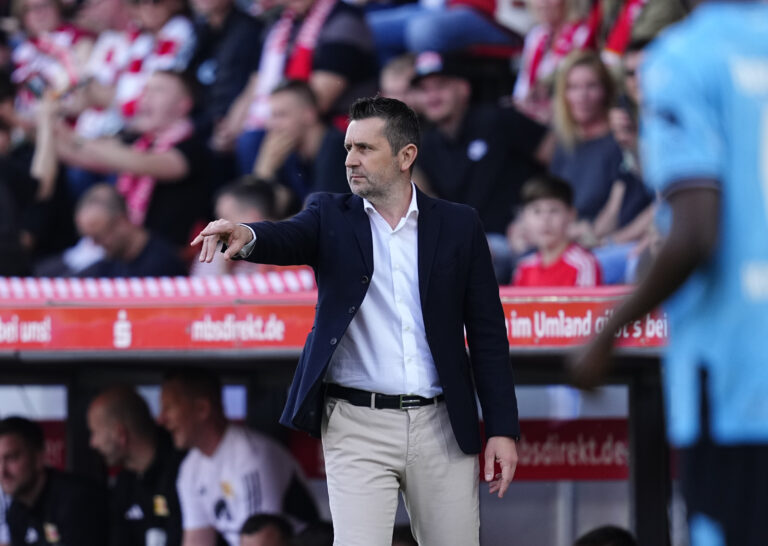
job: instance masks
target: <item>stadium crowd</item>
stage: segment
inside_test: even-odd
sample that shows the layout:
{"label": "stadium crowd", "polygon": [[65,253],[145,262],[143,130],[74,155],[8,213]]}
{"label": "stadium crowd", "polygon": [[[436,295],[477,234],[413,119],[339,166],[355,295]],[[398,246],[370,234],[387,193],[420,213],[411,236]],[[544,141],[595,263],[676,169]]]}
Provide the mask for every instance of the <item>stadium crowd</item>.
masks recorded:
{"label": "stadium crowd", "polygon": [[[420,114],[424,131],[413,180],[428,194],[471,205],[478,210],[490,241],[499,284],[578,285],[631,282],[658,238],[653,229],[655,198],[643,185],[637,159],[637,68],[644,46],[665,26],[683,15],[678,3],[659,0],[448,0],[398,4],[333,0],[192,0],[189,5],[183,0],[20,0],[4,7],[0,59],[0,275],[119,276],[209,275],[237,271],[239,264],[198,264],[187,244],[204,223],[215,216],[237,221],[278,220],[298,212],[310,192],[347,192],[343,142],[349,105],[357,98],[378,93],[403,100]],[[538,187],[524,193],[526,181]]]}
{"label": "stadium crowd", "polygon": [[[0,2],[3,30],[0,49],[0,275],[117,277],[249,273],[263,266],[242,262],[199,263],[188,244],[211,217],[243,222],[284,219],[298,212],[311,192],[347,192],[344,141],[349,106],[358,98],[380,94],[405,101],[424,122],[413,180],[426,194],[474,206],[485,227],[499,283],[521,286],[580,286],[632,282],[659,239],[653,224],[657,199],[643,186],[637,151],[637,69],[645,44],[684,13],[681,6],[667,0],[422,0],[411,4],[332,0],[190,0],[18,0],[13,6]],[[73,544],[172,544],[235,545],[329,544],[329,526],[317,520],[316,508],[294,459],[276,442],[225,420],[217,380],[200,372],[170,375],[163,384],[160,429],[136,392],[119,386],[94,399],[87,413],[92,445],[112,468],[122,468],[108,493],[42,464],[42,433],[31,423],[14,417],[0,422],[0,482],[14,502],[7,511],[11,544],[47,544],[69,532]],[[77,535],[77,516],[88,517],[88,537]],[[67,513],[76,503],[90,503],[94,510]]]}

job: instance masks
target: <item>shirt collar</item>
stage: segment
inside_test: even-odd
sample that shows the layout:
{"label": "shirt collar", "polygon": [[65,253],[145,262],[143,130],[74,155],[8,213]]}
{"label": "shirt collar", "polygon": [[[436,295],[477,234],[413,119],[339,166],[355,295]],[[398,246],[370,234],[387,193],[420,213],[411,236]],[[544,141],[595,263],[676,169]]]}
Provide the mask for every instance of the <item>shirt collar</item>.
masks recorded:
{"label": "shirt collar", "polygon": [[[415,214],[418,218],[418,213],[419,211],[417,201],[416,189],[415,184],[411,180],[412,193],[411,200],[408,208],[404,216],[406,218],[410,217],[411,214]],[[374,212],[378,213],[373,205],[367,199],[363,198],[364,210],[368,213]]]}

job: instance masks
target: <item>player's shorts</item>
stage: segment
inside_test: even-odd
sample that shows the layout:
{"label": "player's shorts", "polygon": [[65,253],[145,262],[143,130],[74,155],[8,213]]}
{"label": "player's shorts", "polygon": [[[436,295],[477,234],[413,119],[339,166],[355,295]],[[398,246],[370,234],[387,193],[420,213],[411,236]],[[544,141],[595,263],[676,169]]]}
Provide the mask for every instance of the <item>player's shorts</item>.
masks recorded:
{"label": "player's shorts", "polygon": [[[718,445],[712,442],[708,432],[697,444],[680,452],[681,472],[683,492],[686,502],[691,530],[692,546],[700,544],[721,544],[729,546],[768,546],[768,444],[732,445]],[[709,411],[706,397],[702,395],[702,430],[709,431]],[[721,540],[701,539],[703,535],[709,537],[720,534]],[[702,390],[706,392],[706,376],[702,380]]]}

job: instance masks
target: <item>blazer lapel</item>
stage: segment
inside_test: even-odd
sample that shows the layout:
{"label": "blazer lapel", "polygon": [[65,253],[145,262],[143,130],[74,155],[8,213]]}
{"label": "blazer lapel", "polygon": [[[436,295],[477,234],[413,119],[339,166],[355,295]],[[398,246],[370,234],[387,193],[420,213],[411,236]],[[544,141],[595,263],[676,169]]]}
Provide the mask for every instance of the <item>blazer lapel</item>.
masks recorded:
{"label": "blazer lapel", "polygon": [[352,194],[346,202],[347,208],[345,212],[345,216],[352,226],[352,230],[356,238],[365,264],[371,277],[373,273],[373,255],[372,236],[370,222],[367,213],[365,212],[361,198]]}
{"label": "blazer lapel", "polygon": [[418,219],[418,266],[420,298],[423,310],[425,305],[431,271],[438,242],[441,220],[435,209],[436,202],[417,189],[417,202],[419,210]]}

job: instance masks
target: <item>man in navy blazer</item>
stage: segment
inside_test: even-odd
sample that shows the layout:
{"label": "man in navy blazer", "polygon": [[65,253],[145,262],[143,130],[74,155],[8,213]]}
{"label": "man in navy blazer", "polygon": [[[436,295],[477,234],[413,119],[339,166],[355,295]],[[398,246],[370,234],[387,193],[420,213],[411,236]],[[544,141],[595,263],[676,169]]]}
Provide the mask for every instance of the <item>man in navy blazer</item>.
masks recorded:
{"label": "man in navy blazer", "polygon": [[[421,545],[479,544],[478,463],[481,441],[475,392],[481,404],[487,442],[483,473],[492,493],[504,494],[513,476],[517,461],[518,415],[504,317],[484,231],[476,212],[469,207],[427,197],[409,179],[418,150],[419,130],[415,114],[399,100],[379,98],[359,100],[351,109],[351,121],[345,140],[347,178],[353,194],[313,194],[303,211],[287,221],[236,225],[220,220],[210,223],[192,243],[202,243],[201,261],[211,261],[220,241],[225,242],[225,257],[282,265],[307,264],[314,268],[319,286],[315,321],[300,358],[281,423],[323,438],[331,508],[337,545],[389,545],[399,489],[403,493],[416,537]],[[501,472],[494,475],[494,463],[500,464]]]}

